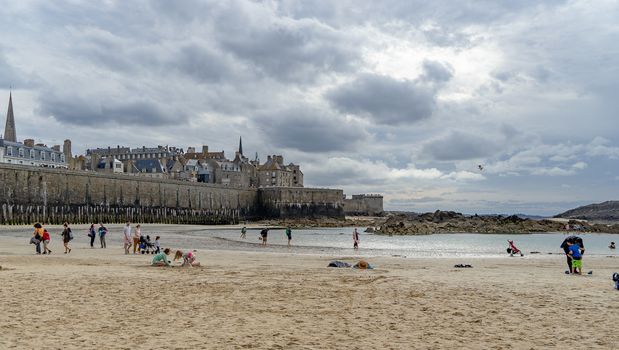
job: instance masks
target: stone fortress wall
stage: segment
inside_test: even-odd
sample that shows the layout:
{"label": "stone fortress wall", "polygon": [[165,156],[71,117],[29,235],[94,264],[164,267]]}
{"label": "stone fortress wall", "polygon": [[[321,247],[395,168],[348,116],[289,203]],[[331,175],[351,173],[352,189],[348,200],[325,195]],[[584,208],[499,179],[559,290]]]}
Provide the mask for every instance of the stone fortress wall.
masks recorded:
{"label": "stone fortress wall", "polygon": [[300,188],[280,188],[248,189],[230,188],[220,185],[87,172],[0,164],[0,224],[30,224],[36,221],[54,225],[62,222],[79,223],[99,222],[114,223],[130,220],[136,222],[189,224],[227,224],[255,218],[273,218],[302,215],[343,217],[342,190]]}
{"label": "stone fortress wall", "polygon": [[352,195],[352,198],[345,198],[343,202],[344,202],[344,211],[346,215],[357,216],[375,216],[383,214],[383,196],[378,194],[361,194],[359,195]]}
{"label": "stone fortress wall", "polygon": [[325,217],[344,218],[343,191],[341,190],[314,188],[288,187],[268,187],[259,189],[258,198],[259,211],[266,217],[301,218],[314,218]]}

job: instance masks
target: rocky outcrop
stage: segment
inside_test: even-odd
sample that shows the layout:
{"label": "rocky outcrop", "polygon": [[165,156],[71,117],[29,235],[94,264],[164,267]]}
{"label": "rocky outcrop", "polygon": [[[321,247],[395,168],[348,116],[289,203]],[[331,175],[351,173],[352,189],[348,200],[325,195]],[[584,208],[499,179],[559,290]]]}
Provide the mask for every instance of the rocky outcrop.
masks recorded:
{"label": "rocky outcrop", "polygon": [[[415,214],[399,214],[388,217],[385,222],[371,229],[375,234],[400,235],[421,235],[439,233],[519,233],[552,232],[564,231],[565,223],[549,220],[533,220],[516,216],[466,216],[460,213],[448,211],[437,211],[433,213]],[[581,231],[619,233],[619,225],[591,225],[585,222],[571,221],[572,226],[579,225]]]}
{"label": "rocky outcrop", "polygon": [[600,221],[619,221],[619,201],[607,201],[602,203],[588,205],[569,210],[554,217],[558,218],[577,219]]}

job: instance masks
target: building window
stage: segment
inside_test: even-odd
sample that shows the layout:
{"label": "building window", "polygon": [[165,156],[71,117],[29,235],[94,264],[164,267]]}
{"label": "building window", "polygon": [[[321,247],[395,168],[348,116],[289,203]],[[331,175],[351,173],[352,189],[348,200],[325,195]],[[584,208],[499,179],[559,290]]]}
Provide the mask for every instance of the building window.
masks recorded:
{"label": "building window", "polygon": [[33,159],[35,158],[35,151],[31,149],[30,152],[30,158]]}
{"label": "building window", "polygon": [[61,162],[65,162],[66,161],[65,156],[64,154],[61,154],[60,159]]}
{"label": "building window", "polygon": [[57,154],[53,153],[51,155],[51,161],[55,162],[56,160],[56,155]]}
{"label": "building window", "polygon": [[45,156],[45,152],[43,151],[41,151],[40,156],[41,160],[45,161],[46,157]]}
{"label": "building window", "polygon": [[7,146],[7,156],[13,156],[13,148],[9,146],[8,148]]}
{"label": "building window", "polygon": [[24,157],[24,149],[22,148],[18,148],[18,151],[19,157]]}

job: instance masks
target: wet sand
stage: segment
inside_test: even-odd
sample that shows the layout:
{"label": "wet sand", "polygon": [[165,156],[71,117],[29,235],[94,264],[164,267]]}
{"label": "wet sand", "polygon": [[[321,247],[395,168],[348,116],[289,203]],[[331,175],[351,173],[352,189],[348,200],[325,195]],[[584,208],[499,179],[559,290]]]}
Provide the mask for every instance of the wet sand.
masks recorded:
{"label": "wet sand", "polygon": [[[30,228],[1,227],[0,235],[0,349],[188,349],[446,349],[455,348],[478,349],[614,348],[619,342],[616,325],[619,320],[618,291],[613,288],[611,273],[619,270],[619,259],[598,257],[584,260],[585,271],[594,270],[593,276],[567,276],[563,257],[468,259],[426,259],[383,257],[370,259],[376,270],[335,269],[326,267],[332,255],[286,253],[284,249],[277,251],[258,251],[254,248],[216,246],[214,250],[199,250],[196,254],[204,266],[199,268],[154,268],[149,266],[150,256],[124,254],[119,240],[112,239],[107,249],[89,249],[85,237],[77,236],[72,253],[64,256],[59,238],[53,238],[51,256],[34,256],[34,246],[26,244],[30,236],[19,237]],[[152,226],[164,232],[196,229],[191,227]],[[472,264],[472,269],[457,269],[452,266],[459,263]],[[341,256],[340,260],[355,262],[357,258]]]}

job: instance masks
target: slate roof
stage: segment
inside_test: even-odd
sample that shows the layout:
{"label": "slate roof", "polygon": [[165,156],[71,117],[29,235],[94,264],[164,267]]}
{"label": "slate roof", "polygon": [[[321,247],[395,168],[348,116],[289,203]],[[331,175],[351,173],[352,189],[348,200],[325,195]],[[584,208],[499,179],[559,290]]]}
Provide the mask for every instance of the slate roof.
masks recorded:
{"label": "slate roof", "polygon": [[157,159],[139,159],[134,161],[133,165],[135,170],[139,172],[146,173],[165,173],[162,163]]}

